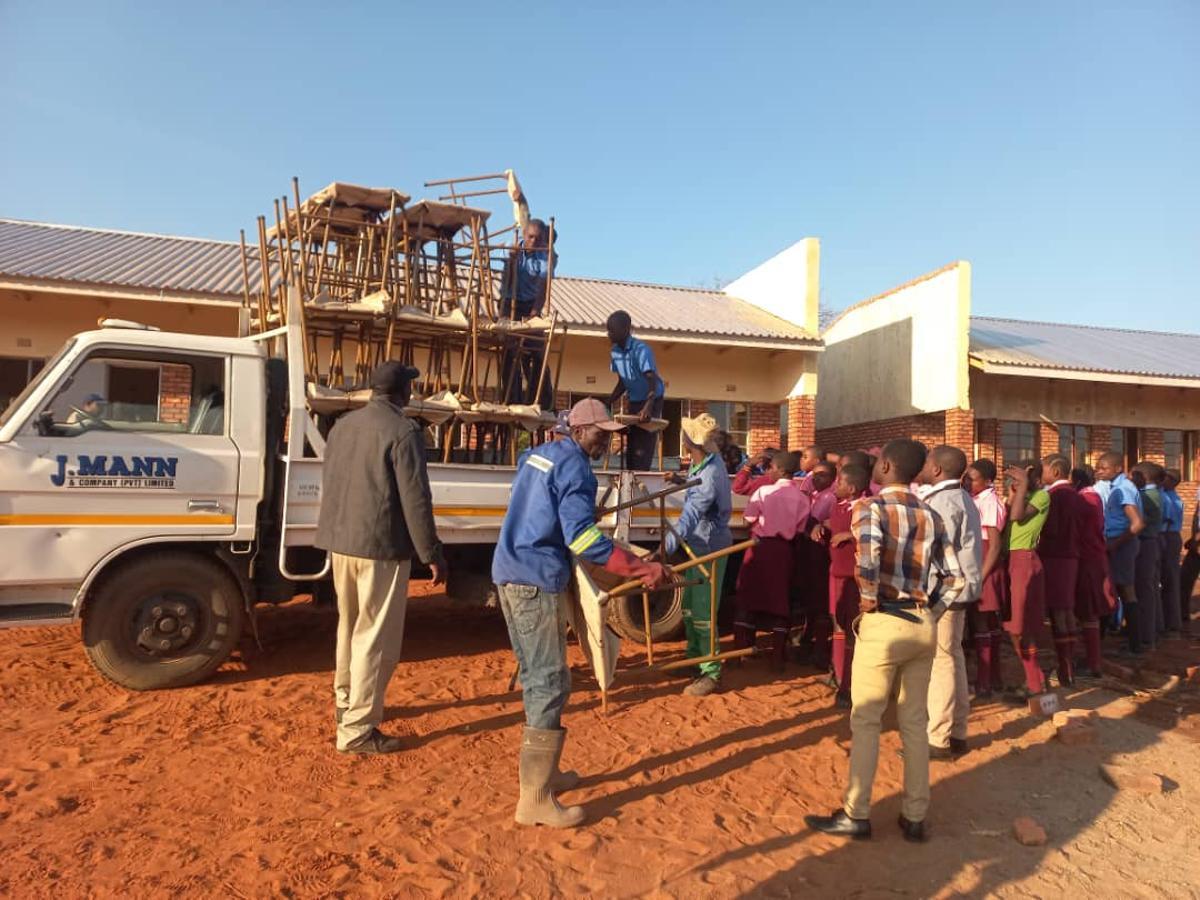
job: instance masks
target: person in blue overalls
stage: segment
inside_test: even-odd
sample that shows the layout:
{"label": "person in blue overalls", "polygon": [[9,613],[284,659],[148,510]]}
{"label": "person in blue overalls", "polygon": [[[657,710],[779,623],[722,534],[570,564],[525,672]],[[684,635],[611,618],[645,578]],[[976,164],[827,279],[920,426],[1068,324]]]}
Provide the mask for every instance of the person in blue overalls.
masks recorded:
{"label": "person in blue overalls", "polygon": [[566,661],[565,621],[560,612],[571,578],[573,557],[595,564],[625,579],[641,579],[647,587],[658,587],[671,579],[670,569],[658,563],[645,561],[612,542],[596,525],[597,482],[590,463],[607,454],[611,433],[620,430],[601,401],[587,398],[574,405],[567,419],[571,436],[535,447],[520,463],[513,484],[511,497],[493,558],[492,573],[518,665],[526,719],[519,761],[520,796],[514,817],[520,825],[578,826],[584,819],[582,807],[560,807],[554,793],[573,788],[579,776],[558,770],[566,733],[560,720],[570,691],[570,676]]}
{"label": "person in blue overalls", "polygon": [[[690,459],[687,480],[700,479],[701,483],[685,491],[684,507],[672,533],[668,531],[664,548],[669,556],[677,551],[681,538],[693,555],[700,556],[729,547],[733,543],[729,525],[732,509],[732,497],[729,476],[717,450],[716,437],[719,426],[712,416],[706,413],[694,418],[682,418],[681,425],[684,447]],[[683,615],[687,640],[687,658],[707,657],[710,652],[710,630],[718,626],[711,619],[710,581],[706,578],[702,583],[684,588]],[[721,662],[710,660],[699,664],[699,676],[684,689],[684,694],[704,697],[718,689],[721,672]],[[719,602],[726,565],[726,557],[708,565],[715,581]]]}
{"label": "person in blue overalls", "polygon": [[[658,373],[654,354],[647,344],[631,335],[631,317],[626,311],[618,310],[608,317],[606,324],[607,335],[611,344],[611,370],[619,376],[609,401],[613,407],[622,395],[627,396],[629,414],[637,415],[641,424],[662,416],[664,397],[664,382]],[[653,466],[658,434],[654,432],[636,426],[629,429],[626,444],[625,469],[648,472]]]}

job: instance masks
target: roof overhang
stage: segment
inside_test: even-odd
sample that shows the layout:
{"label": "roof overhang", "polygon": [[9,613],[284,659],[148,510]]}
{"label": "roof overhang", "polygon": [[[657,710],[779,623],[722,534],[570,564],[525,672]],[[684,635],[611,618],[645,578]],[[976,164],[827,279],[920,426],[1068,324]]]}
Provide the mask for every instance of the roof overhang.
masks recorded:
{"label": "roof overhang", "polygon": [[[678,343],[708,346],[719,344],[723,346],[780,351],[823,352],[824,343],[818,339],[754,337],[713,334],[683,333],[657,329],[638,327],[636,331],[638,337],[666,343]],[[568,334],[572,335],[607,339],[607,330],[593,326],[574,326],[567,322]]]}
{"label": "roof overhang", "polygon": [[1054,367],[988,362],[971,355],[970,362],[972,367],[985,373],[1020,377],[1043,378],[1111,383],[1200,389],[1200,378],[1191,378],[1160,376],[1140,374],[1067,369]]}
{"label": "roof overhang", "polygon": [[190,305],[202,305],[234,309],[242,306],[241,298],[228,295],[174,290],[93,284],[84,282],[23,278],[0,275],[0,289],[79,295],[105,299],[114,299],[163,302]]}

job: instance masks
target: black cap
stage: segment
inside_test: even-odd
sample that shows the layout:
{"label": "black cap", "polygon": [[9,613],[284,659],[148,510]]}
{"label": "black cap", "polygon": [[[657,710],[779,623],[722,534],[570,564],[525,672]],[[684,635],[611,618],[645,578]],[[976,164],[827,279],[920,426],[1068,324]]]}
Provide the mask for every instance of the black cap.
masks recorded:
{"label": "black cap", "polygon": [[374,392],[394,394],[411,381],[420,377],[420,370],[414,367],[405,365],[397,361],[392,360],[383,363],[374,370],[370,379],[370,386]]}

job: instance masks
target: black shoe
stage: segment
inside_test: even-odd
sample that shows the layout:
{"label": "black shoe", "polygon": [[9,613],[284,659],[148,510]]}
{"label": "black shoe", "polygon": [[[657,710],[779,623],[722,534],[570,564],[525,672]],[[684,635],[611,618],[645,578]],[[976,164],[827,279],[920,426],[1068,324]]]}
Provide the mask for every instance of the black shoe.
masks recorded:
{"label": "black shoe", "polygon": [[898,819],[898,824],[906,841],[917,843],[925,842],[928,838],[925,830],[924,821],[918,822],[912,822],[901,815]]}
{"label": "black shoe", "polygon": [[829,834],[844,836],[857,840],[863,840],[871,838],[871,824],[869,819],[856,820],[849,817],[844,810],[839,809],[827,816],[806,815],[804,819],[806,824],[810,829]]}
{"label": "black shoe", "polygon": [[969,751],[967,739],[961,739],[951,738],[949,748],[954,757],[958,757],[966,754]]}
{"label": "black shoe", "polygon": [[939,747],[931,744],[929,747],[929,760],[951,760],[955,755],[950,747]]}
{"label": "black shoe", "polygon": [[345,748],[339,748],[339,752],[362,754],[385,754],[394,753],[404,749],[404,742],[400,738],[387,735],[374,728],[370,733],[354,741]]}

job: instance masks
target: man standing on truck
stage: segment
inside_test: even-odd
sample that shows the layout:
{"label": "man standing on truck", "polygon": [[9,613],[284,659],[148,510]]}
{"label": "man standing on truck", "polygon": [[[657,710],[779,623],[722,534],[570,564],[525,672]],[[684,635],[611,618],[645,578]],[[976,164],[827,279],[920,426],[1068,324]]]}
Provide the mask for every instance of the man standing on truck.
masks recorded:
{"label": "man standing on truck", "polygon": [[519,824],[575,827],[584,820],[582,807],[560,807],[554,794],[574,787],[579,776],[558,770],[567,731],[561,727],[561,716],[570,691],[570,675],[566,660],[565,622],[561,611],[571,579],[573,555],[625,578],[640,579],[651,588],[670,580],[670,570],[659,564],[646,562],[614,543],[596,527],[597,482],[590,463],[607,454],[611,433],[621,429],[598,399],[584,399],[574,406],[568,417],[571,436],[535,447],[517,470],[509,504],[494,555],[492,573],[518,665],[526,719],[519,760],[520,797],[514,817]]}
{"label": "man standing on truck", "polygon": [[[619,376],[610,399],[610,404],[615,405],[622,395],[627,396],[629,413],[638,416],[639,423],[648,423],[655,418],[661,418],[664,399],[664,383],[658,373],[653,353],[648,345],[631,334],[631,316],[624,309],[611,313],[606,322],[607,335],[611,344],[611,370]],[[652,468],[657,441],[657,434],[638,425],[630,429],[627,436],[625,468],[636,471],[646,471]]]}
{"label": "man standing on truck", "polygon": [[402,413],[418,370],[391,360],[380,365],[371,376],[372,395],[367,405],[340,418],[330,433],[324,457],[322,499],[315,545],[330,552],[339,613],[334,686],[338,751],[364,754],[391,753],[404,748],[401,739],[380,732],[386,687],[400,656],[407,603],[407,590],[413,555],[432,568],[434,585],[445,582],[444,554],[436,531],[421,427]]}
{"label": "man standing on truck", "polygon": [[[501,315],[515,321],[522,321],[541,316],[549,297],[550,283],[558,257],[550,245],[555,238],[544,220],[530,217],[527,199],[512,170],[507,170],[508,192],[513,203],[514,218],[521,241],[507,259],[501,281]],[[506,401],[512,403],[539,404],[544,411],[553,408],[553,387],[548,382],[543,384],[540,396],[535,396],[545,350],[545,339],[536,335],[525,335],[516,346],[507,348],[503,365]]]}

